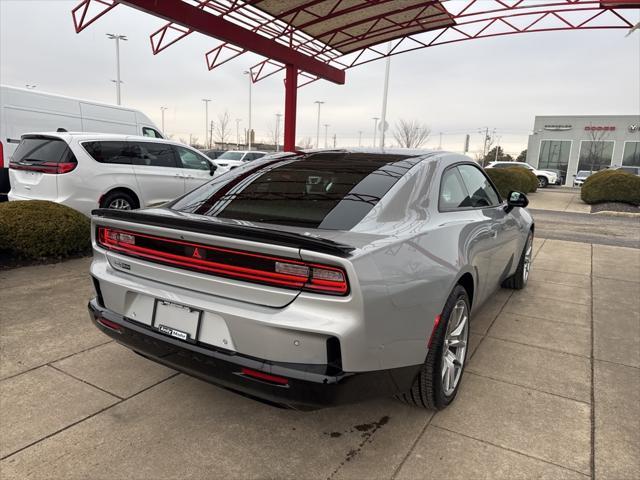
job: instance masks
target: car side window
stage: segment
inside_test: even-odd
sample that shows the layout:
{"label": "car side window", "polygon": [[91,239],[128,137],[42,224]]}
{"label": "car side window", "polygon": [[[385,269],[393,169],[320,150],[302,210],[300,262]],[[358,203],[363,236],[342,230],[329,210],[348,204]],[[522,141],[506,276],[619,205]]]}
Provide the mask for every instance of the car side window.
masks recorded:
{"label": "car side window", "polygon": [[144,166],[167,167],[177,168],[180,166],[177,163],[172,145],[163,143],[145,142],[135,142],[136,156],[134,164]]}
{"label": "car side window", "polygon": [[439,202],[439,210],[448,210],[467,207],[471,206],[469,202],[468,194],[458,171],[457,168],[449,168],[444,173],[442,177],[441,184]]}
{"label": "car side window", "polygon": [[476,208],[496,206],[500,203],[500,197],[486,176],[485,173],[475,166],[466,164],[468,165],[460,165],[457,167],[469,194],[469,200],[470,206]]}
{"label": "car side window", "polygon": [[203,156],[201,156],[184,147],[175,147],[177,151],[183,168],[191,169],[206,170],[210,170],[209,161]]}
{"label": "car side window", "polygon": [[163,138],[161,134],[156,130],[152,128],[148,127],[144,127],[142,128],[143,136],[147,137],[158,138]]}
{"label": "car side window", "polygon": [[131,149],[131,145],[125,142],[117,141],[94,141],[92,142],[84,142],[82,145],[89,155],[95,160],[100,163],[123,164],[132,164],[136,153]]}

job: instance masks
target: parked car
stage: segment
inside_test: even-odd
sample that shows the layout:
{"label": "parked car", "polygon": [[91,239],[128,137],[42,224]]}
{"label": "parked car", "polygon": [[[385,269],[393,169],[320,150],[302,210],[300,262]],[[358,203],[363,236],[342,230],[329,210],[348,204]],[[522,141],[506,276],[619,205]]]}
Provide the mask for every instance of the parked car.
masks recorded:
{"label": "parked car", "polygon": [[498,162],[490,162],[486,168],[508,168],[513,167],[526,168],[532,171],[538,179],[538,186],[541,188],[545,188],[549,185],[554,185],[558,180],[558,176],[555,172],[548,170],[539,170],[527,163],[521,162],[500,161]]}
{"label": "parked car", "polygon": [[581,187],[585,181],[587,177],[588,177],[595,172],[590,171],[583,170],[579,171],[578,171],[574,178],[573,183],[573,187]]}
{"label": "parked car", "polygon": [[68,133],[24,134],[10,164],[11,189],[8,200],[26,200],[35,199],[48,200],[66,205],[88,215],[95,208],[133,209],[161,204],[174,199],[210,180],[215,173],[222,173],[227,170],[216,166],[205,156],[193,148],[171,141],[144,137],[102,134]]}
{"label": "parked car", "polygon": [[639,175],[640,177],[640,166],[618,166],[613,168],[613,169],[618,170],[635,175]]}
{"label": "parked car", "polygon": [[92,219],[94,255],[91,270],[97,296],[89,304],[90,315],[97,327],[115,340],[150,359],[224,387],[257,398],[299,408],[315,408],[377,396],[393,394],[418,407],[444,408],[455,398],[467,360],[470,318],[500,285],[521,290],[526,285],[531,267],[534,225],[523,193],[513,192],[504,201],[484,171],[467,157],[442,151],[414,156],[400,151],[379,154],[351,151],[331,151],[269,156],[223,175],[161,208],[133,211],[97,210]]}
{"label": "parked car", "polygon": [[106,104],[33,90],[0,85],[0,194],[7,193],[10,189],[8,168],[11,156],[20,142],[22,135],[31,132],[57,131],[98,132],[128,135],[140,135],[155,138],[163,138],[159,128],[144,114],[137,110],[115,105]]}
{"label": "parked car", "polygon": [[219,150],[211,149],[209,150],[202,150],[203,155],[204,154],[212,160],[216,159],[226,151],[224,150]]}
{"label": "parked car", "polygon": [[215,159],[214,163],[221,167],[232,169],[242,165],[246,162],[252,161],[261,158],[267,154],[266,152],[256,151],[227,151]]}

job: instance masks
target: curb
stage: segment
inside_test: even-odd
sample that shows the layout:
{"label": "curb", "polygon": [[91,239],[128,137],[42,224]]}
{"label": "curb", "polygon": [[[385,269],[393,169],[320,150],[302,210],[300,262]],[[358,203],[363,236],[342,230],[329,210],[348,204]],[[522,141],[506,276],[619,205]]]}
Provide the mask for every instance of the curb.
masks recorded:
{"label": "curb", "polygon": [[621,217],[636,218],[640,218],[640,212],[636,213],[630,212],[622,212],[608,211],[604,210],[606,211],[595,212],[591,212],[592,215],[604,215]]}

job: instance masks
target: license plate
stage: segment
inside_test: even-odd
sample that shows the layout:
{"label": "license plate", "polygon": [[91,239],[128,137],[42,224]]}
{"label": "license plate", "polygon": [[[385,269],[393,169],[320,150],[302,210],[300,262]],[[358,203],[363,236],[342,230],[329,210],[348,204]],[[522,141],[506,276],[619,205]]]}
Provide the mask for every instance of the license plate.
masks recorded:
{"label": "license plate", "polygon": [[163,300],[156,300],[155,305],[152,326],[160,332],[175,338],[192,343],[197,341],[202,315],[202,311],[186,306]]}

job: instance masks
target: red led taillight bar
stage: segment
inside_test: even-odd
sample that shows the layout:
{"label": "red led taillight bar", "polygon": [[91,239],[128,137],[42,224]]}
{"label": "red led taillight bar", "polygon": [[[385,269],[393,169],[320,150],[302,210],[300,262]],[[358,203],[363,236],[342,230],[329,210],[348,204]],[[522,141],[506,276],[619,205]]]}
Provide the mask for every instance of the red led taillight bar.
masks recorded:
{"label": "red led taillight bar", "polygon": [[105,227],[98,227],[97,242],[103,248],[150,261],[229,278],[287,288],[300,289],[308,291],[337,295],[346,295],[349,289],[345,271],[341,268],[322,264],[310,263],[292,259],[218,247]]}

